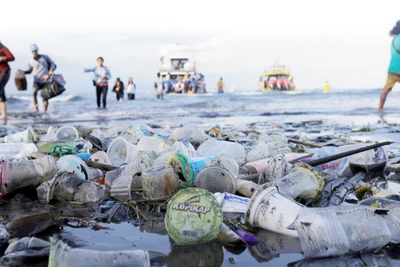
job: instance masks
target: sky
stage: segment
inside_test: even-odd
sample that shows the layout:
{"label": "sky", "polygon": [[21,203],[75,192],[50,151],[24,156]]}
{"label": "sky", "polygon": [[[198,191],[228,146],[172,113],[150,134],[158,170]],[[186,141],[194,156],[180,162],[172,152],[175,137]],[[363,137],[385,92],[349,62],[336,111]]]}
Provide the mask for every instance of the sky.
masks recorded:
{"label": "sky", "polygon": [[[400,18],[400,0],[375,1],[367,0],[345,0],[327,1],[315,0],[243,1],[207,0],[197,1],[166,0],[140,1],[71,0],[67,1],[29,0],[10,1],[3,0],[0,10],[8,10],[1,13],[0,41],[14,53],[16,61],[11,63],[12,70],[25,69],[32,56],[28,47],[33,43],[38,44],[41,53],[49,55],[58,65],[57,73],[62,73],[67,82],[66,90],[76,93],[94,91],[91,81],[91,74],[83,73],[83,68],[94,67],[98,56],[104,57],[106,66],[111,70],[112,82],[119,76],[125,82],[131,75],[140,90],[151,91],[159,66],[160,55],[167,56],[176,48],[196,63],[197,70],[205,75],[208,88],[214,88],[219,78],[223,76],[228,88],[252,90],[257,88],[257,82],[262,72],[276,61],[290,67],[296,86],[300,89],[316,89],[327,81],[335,88],[351,89],[380,88],[385,84],[390,57],[391,38],[388,33]],[[11,81],[8,86],[11,93],[16,91]],[[28,82],[32,84],[30,76]]]}

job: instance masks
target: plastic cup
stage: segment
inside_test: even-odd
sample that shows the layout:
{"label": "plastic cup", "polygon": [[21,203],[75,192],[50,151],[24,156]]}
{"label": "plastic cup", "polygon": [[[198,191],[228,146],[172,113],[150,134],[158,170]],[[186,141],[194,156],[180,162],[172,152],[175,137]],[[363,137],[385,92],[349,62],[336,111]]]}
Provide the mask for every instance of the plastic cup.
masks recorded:
{"label": "plastic cup", "polygon": [[126,139],[122,137],[117,137],[117,138],[113,140],[108,149],[107,153],[108,157],[113,165],[120,166],[123,164],[133,162],[136,151],[136,146],[126,141]]}
{"label": "plastic cup", "polygon": [[29,127],[24,131],[13,134],[5,136],[4,140],[6,144],[7,143],[32,143],[37,140],[37,137],[33,129],[34,128]]}
{"label": "plastic cup", "polygon": [[74,139],[74,140],[79,138],[79,133],[77,129],[75,127],[71,126],[61,126],[57,131],[54,137],[54,141],[59,141],[69,139]]}
{"label": "plastic cup", "polygon": [[274,232],[290,236],[297,237],[298,235],[296,230],[288,229],[294,222],[302,206],[293,200],[278,192],[278,190],[275,186],[269,187],[265,185],[260,187],[253,196],[249,205],[249,208],[246,214],[246,219],[253,227],[257,227]]}

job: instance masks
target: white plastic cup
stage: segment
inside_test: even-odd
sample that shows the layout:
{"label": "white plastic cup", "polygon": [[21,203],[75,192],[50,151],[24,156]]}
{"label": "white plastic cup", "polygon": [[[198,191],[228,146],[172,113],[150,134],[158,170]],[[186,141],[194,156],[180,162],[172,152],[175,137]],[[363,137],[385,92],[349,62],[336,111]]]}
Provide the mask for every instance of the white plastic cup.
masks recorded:
{"label": "white plastic cup", "polygon": [[266,184],[259,188],[253,196],[249,205],[249,208],[246,214],[246,219],[253,227],[257,227],[274,232],[294,237],[298,237],[297,231],[295,230],[288,229],[294,222],[300,210],[303,206],[293,200],[278,192],[278,189],[274,186],[270,187]]}
{"label": "white plastic cup", "polygon": [[32,143],[37,140],[37,137],[33,129],[34,128],[28,127],[27,129],[21,132],[5,136],[4,140],[6,144],[7,143]]}
{"label": "white plastic cup", "polygon": [[113,165],[108,157],[107,153],[106,153],[103,151],[99,151],[95,153],[88,159],[95,162],[102,163],[100,164]]}
{"label": "white plastic cup", "polygon": [[79,138],[79,133],[77,129],[75,127],[71,126],[61,126],[57,131],[54,137],[54,141],[57,141],[69,139],[74,139],[74,140]]}
{"label": "white plastic cup", "polygon": [[117,138],[113,140],[108,149],[107,153],[108,157],[113,165],[120,166],[123,164],[132,162],[135,156],[137,150],[135,145],[128,142],[127,142],[125,138],[121,137],[117,137]]}

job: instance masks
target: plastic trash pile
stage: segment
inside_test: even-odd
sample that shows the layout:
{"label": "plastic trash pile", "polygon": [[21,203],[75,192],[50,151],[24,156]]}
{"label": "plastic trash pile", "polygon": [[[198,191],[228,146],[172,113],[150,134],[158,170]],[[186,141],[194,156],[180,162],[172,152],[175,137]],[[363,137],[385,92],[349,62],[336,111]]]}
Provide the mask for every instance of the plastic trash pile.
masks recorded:
{"label": "plastic trash pile", "polygon": [[[27,195],[32,199],[51,204],[62,203],[95,203],[101,205],[101,209],[92,220],[111,222],[116,214],[127,219],[141,219],[151,205],[164,220],[167,232],[176,245],[204,244],[216,240],[227,246],[248,247],[252,255],[259,261],[266,261],[281,253],[303,252],[306,262],[321,258],[329,264],[329,257],[351,258],[355,255],[366,253],[363,262],[368,262],[369,252],[378,252],[384,246],[400,243],[400,185],[395,182],[400,172],[400,160],[398,151],[379,145],[358,153],[353,152],[373,144],[355,142],[343,134],[322,138],[311,135],[296,136],[266,128],[264,132],[224,129],[218,125],[205,130],[193,125],[187,125],[169,132],[163,129],[154,129],[147,125],[135,127],[100,129],[77,128],[70,126],[58,128],[51,127],[44,133],[31,128],[6,136],[0,146],[0,197],[3,204],[20,194]],[[17,264],[22,257],[48,257],[50,266],[81,266],[83,260],[89,266],[150,266],[163,257],[162,253],[142,250],[98,252],[71,247],[59,239],[45,240],[30,236],[44,231],[53,226],[59,227],[71,218],[44,213],[8,221],[0,230],[0,245],[8,246],[2,259],[3,264]],[[105,227],[81,218],[77,220],[97,230]],[[265,246],[276,247],[265,252]],[[92,256],[97,261],[89,261]]]}

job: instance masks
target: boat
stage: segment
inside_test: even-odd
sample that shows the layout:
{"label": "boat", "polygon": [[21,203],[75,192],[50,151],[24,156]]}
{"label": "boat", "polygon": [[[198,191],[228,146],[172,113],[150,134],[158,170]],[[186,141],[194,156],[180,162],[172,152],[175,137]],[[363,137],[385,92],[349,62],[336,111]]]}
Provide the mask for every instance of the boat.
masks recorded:
{"label": "boat", "polygon": [[285,65],[281,65],[276,61],[269,70],[265,70],[264,73],[260,77],[258,85],[258,89],[264,92],[269,91],[296,91],[293,81],[293,76],[291,75],[289,67]]}
{"label": "boat", "polygon": [[160,77],[162,78],[164,86],[164,91],[168,93],[189,94],[206,93],[206,89],[204,79],[204,75],[198,72],[197,71],[195,62],[191,62],[188,57],[180,56],[176,56],[168,58],[161,57]]}

